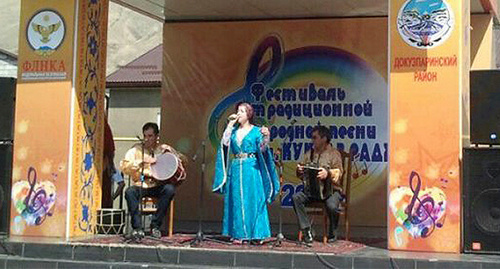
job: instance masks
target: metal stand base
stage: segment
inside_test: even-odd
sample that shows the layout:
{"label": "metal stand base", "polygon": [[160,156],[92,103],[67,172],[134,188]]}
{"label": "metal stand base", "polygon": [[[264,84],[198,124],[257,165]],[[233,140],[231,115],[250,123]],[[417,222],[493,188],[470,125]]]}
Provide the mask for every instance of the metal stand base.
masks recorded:
{"label": "metal stand base", "polygon": [[202,243],[206,241],[211,242],[222,244],[231,245],[231,243],[213,238],[210,236],[208,236],[204,235],[202,231],[198,231],[195,237],[194,238],[182,241],[181,244],[185,244],[188,243],[192,246],[198,246],[202,244]]}

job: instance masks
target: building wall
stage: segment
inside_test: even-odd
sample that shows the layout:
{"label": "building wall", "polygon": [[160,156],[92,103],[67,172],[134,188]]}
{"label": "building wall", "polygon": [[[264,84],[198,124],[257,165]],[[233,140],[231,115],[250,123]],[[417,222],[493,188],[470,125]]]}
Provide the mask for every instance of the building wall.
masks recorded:
{"label": "building wall", "polygon": [[471,57],[471,70],[492,69],[496,68],[496,64],[495,60],[496,50],[498,47],[498,42],[495,44],[493,29],[493,20],[489,14],[475,15],[471,16],[471,24],[472,28],[471,33],[471,49],[470,53]]}
{"label": "building wall", "polygon": [[0,55],[0,77],[10,77],[17,78],[17,61],[9,59],[8,57],[1,54]]}
{"label": "building wall", "polygon": [[109,108],[108,112],[110,116],[108,120],[112,130],[115,141],[115,163],[118,168],[120,160],[124,157],[126,152],[136,141],[132,140],[137,136],[142,136],[142,127],[145,122],[158,122],[161,108],[161,95],[160,88],[122,88],[120,89],[110,89]]}

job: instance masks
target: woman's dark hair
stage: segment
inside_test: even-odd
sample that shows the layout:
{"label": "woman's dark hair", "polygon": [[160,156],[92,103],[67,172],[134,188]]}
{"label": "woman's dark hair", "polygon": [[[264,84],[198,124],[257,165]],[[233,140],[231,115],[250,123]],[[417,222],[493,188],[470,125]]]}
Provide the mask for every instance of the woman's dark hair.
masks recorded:
{"label": "woman's dark hair", "polygon": [[143,133],[147,130],[149,129],[153,129],[155,135],[158,135],[159,133],[159,128],[157,124],[153,122],[149,122],[145,124],[144,125],[142,128]]}
{"label": "woman's dark hair", "polygon": [[250,123],[253,123],[254,114],[254,110],[252,106],[248,103],[244,102],[238,102],[235,108],[236,112],[237,112],[240,106],[244,106],[246,109],[247,116]]}
{"label": "woman's dark hair", "polygon": [[313,127],[312,133],[317,132],[320,137],[322,138],[326,137],[327,141],[325,142],[330,143],[332,136],[330,131],[327,127],[320,125],[316,125],[318,126]]}

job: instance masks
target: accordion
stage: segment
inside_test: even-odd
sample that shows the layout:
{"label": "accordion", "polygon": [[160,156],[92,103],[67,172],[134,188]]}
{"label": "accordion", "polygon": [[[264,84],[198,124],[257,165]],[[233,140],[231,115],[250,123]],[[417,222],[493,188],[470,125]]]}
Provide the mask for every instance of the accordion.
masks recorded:
{"label": "accordion", "polygon": [[316,165],[306,165],[304,168],[303,180],[304,184],[304,193],[309,196],[315,199],[323,200],[327,198],[332,192],[332,187],[331,180],[328,179],[324,180],[320,180],[316,177],[321,169]]}

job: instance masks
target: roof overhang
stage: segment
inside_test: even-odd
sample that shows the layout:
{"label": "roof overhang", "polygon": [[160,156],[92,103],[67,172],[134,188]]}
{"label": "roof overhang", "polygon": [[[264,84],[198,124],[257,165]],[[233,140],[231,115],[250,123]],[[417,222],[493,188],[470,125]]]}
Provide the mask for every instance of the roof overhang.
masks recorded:
{"label": "roof overhang", "polygon": [[[205,0],[201,1],[197,0],[111,0],[115,2],[159,21],[206,21],[229,20],[270,19],[301,18],[321,18],[344,17],[364,17],[387,16],[389,0],[308,0]],[[497,23],[499,13],[497,0],[471,0],[471,14],[491,14]]]}

